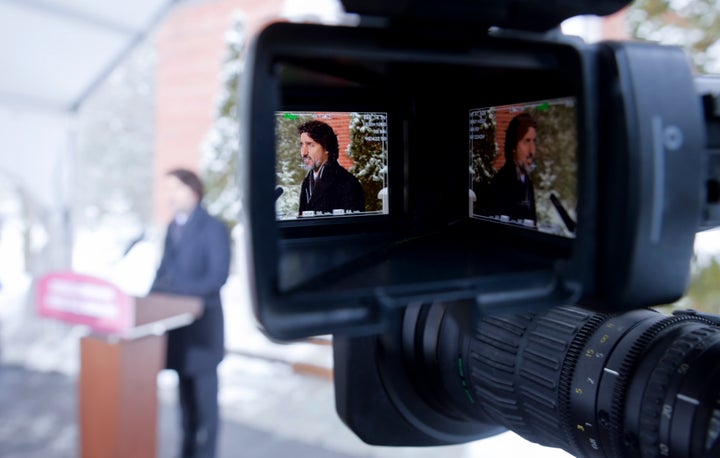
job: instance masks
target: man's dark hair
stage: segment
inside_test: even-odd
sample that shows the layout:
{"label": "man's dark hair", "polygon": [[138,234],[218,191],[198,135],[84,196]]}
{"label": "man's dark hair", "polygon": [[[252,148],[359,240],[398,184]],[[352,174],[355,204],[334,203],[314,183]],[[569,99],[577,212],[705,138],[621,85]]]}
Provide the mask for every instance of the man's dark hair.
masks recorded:
{"label": "man's dark hair", "polygon": [[516,147],[518,142],[528,131],[532,127],[537,130],[537,122],[529,113],[520,113],[511,120],[506,131],[504,146],[505,157],[507,161],[513,161],[513,151]]}
{"label": "man's dark hair", "polygon": [[313,120],[304,123],[298,127],[299,134],[306,133],[314,141],[320,144],[325,149],[328,151],[330,159],[337,161],[339,154],[339,148],[337,136],[331,126],[321,121]]}
{"label": "man's dark hair", "polygon": [[176,178],[193,191],[199,202],[203,199],[204,193],[204,185],[202,181],[196,173],[188,169],[181,168],[177,168],[167,172],[167,176],[171,176]]}

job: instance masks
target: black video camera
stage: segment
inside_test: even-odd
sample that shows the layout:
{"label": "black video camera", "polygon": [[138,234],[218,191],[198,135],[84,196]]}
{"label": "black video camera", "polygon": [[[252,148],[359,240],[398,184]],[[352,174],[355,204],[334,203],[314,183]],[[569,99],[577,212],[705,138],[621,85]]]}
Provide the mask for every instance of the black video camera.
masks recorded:
{"label": "black video camera", "polygon": [[720,457],[720,328],[717,318],[687,311],[667,317],[646,308],[675,300],[685,292],[696,231],[720,225],[720,123],[719,80],[693,75],[685,53],[678,48],[627,42],[588,44],[558,32],[561,21],[579,14],[606,15],[625,7],[628,0],[546,2],[527,0],[488,2],[343,0],[346,11],[360,14],[359,26],[274,23],[259,34],[250,51],[241,105],[243,152],[241,172],[253,301],[256,315],[267,335],[283,340],[333,333],[337,411],[350,428],[367,443],[382,445],[433,445],[466,442],[510,429],[531,440],[585,457],[677,456]]}

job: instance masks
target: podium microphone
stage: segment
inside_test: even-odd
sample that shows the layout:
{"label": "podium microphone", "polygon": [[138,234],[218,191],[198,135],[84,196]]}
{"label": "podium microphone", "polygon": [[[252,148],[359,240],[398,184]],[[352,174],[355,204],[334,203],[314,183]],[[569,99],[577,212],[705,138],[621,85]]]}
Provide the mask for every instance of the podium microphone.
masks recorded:
{"label": "podium microphone", "polygon": [[575,233],[576,223],[570,216],[559,200],[554,193],[551,193],[550,198],[551,201],[558,212],[565,225],[570,232]]}

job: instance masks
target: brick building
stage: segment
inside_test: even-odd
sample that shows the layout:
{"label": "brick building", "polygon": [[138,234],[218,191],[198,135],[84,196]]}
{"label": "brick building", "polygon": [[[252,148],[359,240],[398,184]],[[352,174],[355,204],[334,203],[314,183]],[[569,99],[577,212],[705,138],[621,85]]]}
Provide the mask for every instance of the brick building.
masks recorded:
{"label": "brick building", "polygon": [[157,37],[157,93],[154,198],[155,221],[166,221],[170,216],[167,208],[163,177],[167,170],[179,166],[197,170],[200,162],[201,144],[212,125],[216,101],[221,87],[220,74],[226,50],[225,34],[231,27],[234,13],[240,11],[245,15],[248,38],[259,31],[267,23],[277,20],[284,4],[284,0],[213,0],[180,3],[158,28]]}

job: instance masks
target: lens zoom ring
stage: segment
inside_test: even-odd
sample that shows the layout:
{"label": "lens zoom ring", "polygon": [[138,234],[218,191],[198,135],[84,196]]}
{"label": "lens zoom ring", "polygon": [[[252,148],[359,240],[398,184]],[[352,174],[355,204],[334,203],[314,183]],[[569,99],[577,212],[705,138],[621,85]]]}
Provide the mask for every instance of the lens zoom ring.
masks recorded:
{"label": "lens zoom ring", "polygon": [[567,413],[562,411],[566,406],[559,403],[561,389],[567,389],[568,382],[563,379],[571,376],[564,374],[568,349],[578,334],[587,328],[586,323],[594,314],[575,308],[558,307],[540,316],[489,317],[483,320],[480,331],[471,345],[472,381],[478,398],[486,401],[483,406],[494,418],[502,419],[505,426],[529,440],[556,447],[565,445],[569,441],[564,426]]}
{"label": "lens zoom ring", "polygon": [[566,435],[568,443],[571,444],[576,456],[580,454],[580,446],[576,437],[571,408],[572,410],[571,392],[573,385],[573,381],[574,371],[588,341],[600,326],[607,320],[608,316],[604,314],[596,313],[589,314],[584,325],[579,331],[570,344],[565,357],[565,366],[561,374],[558,397],[560,402],[562,423],[567,426]]}

